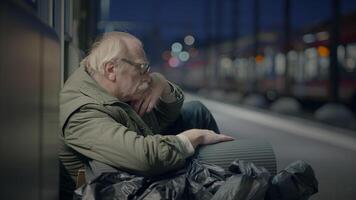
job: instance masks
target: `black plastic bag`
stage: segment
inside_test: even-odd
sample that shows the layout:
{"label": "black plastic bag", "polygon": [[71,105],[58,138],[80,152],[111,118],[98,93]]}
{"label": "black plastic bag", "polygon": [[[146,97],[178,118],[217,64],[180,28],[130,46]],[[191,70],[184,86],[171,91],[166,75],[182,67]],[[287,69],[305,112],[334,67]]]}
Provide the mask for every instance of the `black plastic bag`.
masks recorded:
{"label": "black plastic bag", "polygon": [[272,178],[271,185],[266,196],[266,200],[307,200],[312,195],[318,192],[318,182],[316,178],[313,170],[311,166],[305,162],[300,160],[291,164]]}
{"label": "black plastic bag", "polygon": [[236,173],[229,178],[227,180],[220,188],[217,192],[213,197],[212,200],[245,200],[263,200],[266,192],[268,188],[269,180],[271,176],[269,172],[265,168],[256,166],[250,162],[245,162],[241,160],[238,160],[233,162],[229,169],[231,172]]}
{"label": "black plastic bag", "polygon": [[318,183],[310,166],[304,162],[300,161],[293,163],[284,170],[278,174],[271,180],[271,175],[265,168],[256,166],[252,163],[239,160],[233,162],[229,168],[229,172],[225,172],[223,168],[194,159],[187,163],[184,169],[152,178],[142,177],[118,170],[112,171],[113,169],[102,164],[90,166],[95,170],[89,174],[93,175],[90,182],[75,191],[74,199],[97,200],[121,199],[126,200],[220,200],[304,200],[308,199],[311,195],[317,192],[317,187]]}
{"label": "black plastic bag", "polygon": [[210,164],[194,159],[189,162],[189,164],[187,167],[187,190],[184,196],[184,199],[191,200],[189,199],[196,200],[204,200],[211,199],[216,192],[225,181],[226,177],[225,178],[226,173],[224,169],[218,166]]}
{"label": "black plastic bag", "polygon": [[147,200],[180,200],[184,194],[184,191],[186,187],[186,177],[185,173],[179,173],[177,174],[176,174],[172,177],[167,177],[163,179],[155,181],[152,181],[148,188],[144,189],[145,188],[141,188],[141,190],[143,189],[144,190],[142,194],[137,195],[137,200],[138,199]]}
{"label": "black plastic bag", "polygon": [[140,189],[148,185],[147,180],[143,177],[132,175],[121,171],[116,172],[103,173],[88,183],[81,187],[76,190],[74,196],[73,200],[78,200],[82,199],[89,200],[96,200],[117,199],[121,199],[125,200],[131,199],[138,193]]}
{"label": "black plastic bag", "polygon": [[171,172],[157,177],[151,178],[133,175],[122,171],[111,172],[112,168],[96,161],[90,163],[90,167],[86,169],[94,170],[87,173],[88,174],[92,174],[93,177],[86,177],[91,181],[87,184],[81,187],[75,191],[74,199],[79,200],[79,199],[102,200],[110,199],[135,200],[177,200],[181,199],[188,200],[203,200],[210,199],[213,195],[225,181],[225,172],[223,168],[198,161],[199,160],[191,160],[185,168],[175,172]]}

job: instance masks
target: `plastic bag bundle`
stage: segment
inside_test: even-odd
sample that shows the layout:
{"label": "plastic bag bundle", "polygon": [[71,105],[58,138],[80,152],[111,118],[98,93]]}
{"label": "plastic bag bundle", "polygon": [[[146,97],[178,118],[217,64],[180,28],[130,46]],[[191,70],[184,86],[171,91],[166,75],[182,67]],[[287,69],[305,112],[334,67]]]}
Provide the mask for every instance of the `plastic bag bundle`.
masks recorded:
{"label": "plastic bag bundle", "polygon": [[187,163],[186,167],[181,170],[169,173],[153,178],[144,177],[131,174],[118,170],[113,171],[111,167],[106,167],[101,163],[91,163],[91,168],[96,170],[87,173],[95,176],[89,179],[89,183],[79,188],[75,192],[74,199],[97,200],[117,199],[128,200],[213,200],[294,200],[305,200],[318,191],[318,183],[310,166],[302,161],[298,161],[292,164],[272,178],[270,174],[265,168],[257,166],[251,162],[246,162],[242,160],[235,160],[229,167],[229,172],[220,167],[194,159]]}
{"label": "plastic bag bundle", "polygon": [[266,200],[307,200],[312,195],[318,192],[318,182],[316,178],[313,170],[311,166],[303,161],[299,160],[294,162],[288,166],[283,170],[273,177],[268,191],[266,196]]}
{"label": "plastic bag bundle", "polygon": [[269,184],[269,180],[271,176],[269,172],[265,168],[256,166],[250,162],[245,162],[242,160],[237,160],[230,165],[229,170],[234,173],[231,177],[229,177],[225,183],[217,192],[213,197],[212,200],[226,199],[249,200],[263,200]]}

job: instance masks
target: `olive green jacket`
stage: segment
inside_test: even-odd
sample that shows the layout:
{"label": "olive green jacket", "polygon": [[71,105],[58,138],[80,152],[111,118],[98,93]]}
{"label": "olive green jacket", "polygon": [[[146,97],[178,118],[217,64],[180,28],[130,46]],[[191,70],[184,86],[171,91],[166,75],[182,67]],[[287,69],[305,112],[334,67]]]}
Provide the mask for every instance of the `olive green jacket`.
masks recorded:
{"label": "olive green jacket", "polygon": [[173,85],[175,94],[177,100],[172,103],[166,103],[160,100],[153,111],[145,114],[142,118],[133,110],[131,106],[119,100],[108,93],[87,73],[83,67],[79,67],[67,81],[60,94],[60,123],[62,131],[60,136],[61,146],[59,153],[60,160],[73,178],[75,178],[79,168],[83,167],[83,163],[88,159],[94,159],[115,167],[140,174],[149,176],[162,173],[179,168],[185,163],[185,159],[190,156],[191,152],[189,153],[184,144],[177,136],[169,135],[160,135],[168,125],[175,121],[179,114],[184,98],[183,92],[177,86]]}

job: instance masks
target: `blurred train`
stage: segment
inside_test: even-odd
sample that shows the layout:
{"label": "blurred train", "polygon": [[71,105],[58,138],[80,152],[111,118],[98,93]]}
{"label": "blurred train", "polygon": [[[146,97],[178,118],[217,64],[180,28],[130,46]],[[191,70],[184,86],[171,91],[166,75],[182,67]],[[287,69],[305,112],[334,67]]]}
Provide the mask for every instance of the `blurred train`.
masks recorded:
{"label": "blurred train", "polygon": [[[285,85],[288,80],[290,85],[289,95],[293,96],[302,101],[306,102],[323,103],[329,100],[329,87],[330,82],[329,78],[330,56],[330,22],[325,22],[291,34],[290,45],[290,49],[286,54],[284,51],[283,31],[267,31],[258,33],[258,53],[255,57],[254,44],[254,37],[250,36],[228,41],[211,46],[203,47],[199,49],[199,55],[194,58],[179,70],[175,69],[176,80],[189,89],[195,90],[210,87],[226,91],[236,91],[243,94],[247,94],[256,92],[265,95],[268,100],[273,101],[279,97],[286,95]],[[351,106],[356,110],[356,23],[356,14],[346,16],[342,16],[340,27],[340,36],[339,43],[337,47],[337,54],[339,74],[339,96],[341,102]],[[288,62],[288,76],[286,76],[286,62]]]}

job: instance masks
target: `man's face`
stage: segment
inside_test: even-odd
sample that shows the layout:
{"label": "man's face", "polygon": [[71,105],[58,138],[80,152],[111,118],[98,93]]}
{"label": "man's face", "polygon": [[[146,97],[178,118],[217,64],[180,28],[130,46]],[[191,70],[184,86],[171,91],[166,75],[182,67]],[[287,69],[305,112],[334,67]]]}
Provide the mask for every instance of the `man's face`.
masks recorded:
{"label": "man's face", "polygon": [[146,69],[139,67],[143,64],[147,63],[146,57],[142,54],[135,54],[137,55],[130,58],[125,58],[119,61],[120,69],[117,70],[117,75],[116,84],[117,90],[123,100],[128,101],[133,101],[141,99],[143,94],[147,91],[151,79],[149,74]]}

